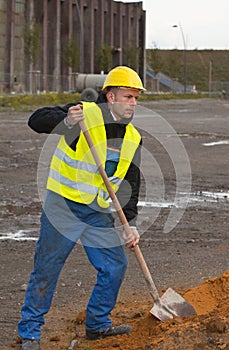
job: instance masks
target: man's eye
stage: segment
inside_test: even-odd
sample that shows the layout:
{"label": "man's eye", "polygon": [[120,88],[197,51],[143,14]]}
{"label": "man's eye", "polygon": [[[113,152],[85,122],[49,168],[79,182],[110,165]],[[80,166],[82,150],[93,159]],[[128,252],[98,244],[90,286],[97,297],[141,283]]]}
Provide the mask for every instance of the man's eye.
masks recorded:
{"label": "man's eye", "polygon": [[132,96],[128,96],[128,100],[129,99],[135,98],[133,99],[138,100],[138,97]]}

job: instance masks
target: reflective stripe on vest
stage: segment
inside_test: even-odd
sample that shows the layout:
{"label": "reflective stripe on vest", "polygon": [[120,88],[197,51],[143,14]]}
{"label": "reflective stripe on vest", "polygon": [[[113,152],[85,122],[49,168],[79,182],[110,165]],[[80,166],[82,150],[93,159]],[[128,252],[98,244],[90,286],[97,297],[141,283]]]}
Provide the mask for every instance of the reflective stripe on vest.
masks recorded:
{"label": "reflective stripe on vest", "polygon": [[[79,203],[90,204],[97,196],[97,201],[100,206],[106,208],[111,204],[107,201],[109,195],[87,143],[83,134],[81,131],[75,152],[66,142],[64,136],[62,136],[55,151],[51,162],[49,176],[47,184],[47,189],[54,191],[64,197]],[[102,164],[105,167],[107,151],[107,145],[106,132],[101,109],[94,103],[83,102],[83,107],[85,118],[85,122],[93,142]],[[131,123],[126,126],[126,131],[124,136],[120,154],[120,158],[115,173],[109,179],[114,191],[116,192],[125,176],[128,169],[141,140],[141,136]]]}

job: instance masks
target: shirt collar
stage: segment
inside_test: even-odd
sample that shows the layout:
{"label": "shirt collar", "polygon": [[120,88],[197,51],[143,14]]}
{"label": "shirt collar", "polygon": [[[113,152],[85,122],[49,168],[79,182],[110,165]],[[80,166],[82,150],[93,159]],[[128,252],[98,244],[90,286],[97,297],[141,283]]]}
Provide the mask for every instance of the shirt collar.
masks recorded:
{"label": "shirt collar", "polygon": [[115,122],[116,120],[117,122],[117,119],[111,110],[110,112]]}

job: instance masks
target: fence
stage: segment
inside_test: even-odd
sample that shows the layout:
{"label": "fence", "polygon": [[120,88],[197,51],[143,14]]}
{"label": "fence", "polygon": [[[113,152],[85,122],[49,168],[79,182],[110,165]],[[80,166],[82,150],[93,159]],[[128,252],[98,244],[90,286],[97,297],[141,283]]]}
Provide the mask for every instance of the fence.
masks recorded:
{"label": "fence", "polygon": [[[71,92],[76,90],[76,75],[79,73],[71,73],[68,75],[45,75],[38,71],[31,71],[26,74],[19,73],[17,74],[11,75],[8,73],[0,72],[0,94],[8,93],[19,94],[26,94],[24,93],[37,94],[43,92]],[[229,82],[212,81],[209,85],[209,94],[213,94],[220,95],[225,98],[229,98]],[[172,91],[179,91],[182,85],[180,83],[179,90],[177,86],[173,85]],[[159,81],[159,75],[154,77]],[[177,82],[173,82],[173,84],[178,84]]]}
{"label": "fence", "polygon": [[7,73],[0,72],[0,94],[9,93],[13,93],[18,94],[23,93],[23,94],[27,93],[36,94],[42,92],[51,92],[75,91],[75,74],[77,73],[72,73],[68,75],[45,75],[38,71],[32,71],[25,74],[20,73],[13,76]]}
{"label": "fence", "polygon": [[224,82],[212,81],[209,87],[209,92],[211,92],[213,94],[220,94],[223,96],[221,97],[229,98],[229,82]]}

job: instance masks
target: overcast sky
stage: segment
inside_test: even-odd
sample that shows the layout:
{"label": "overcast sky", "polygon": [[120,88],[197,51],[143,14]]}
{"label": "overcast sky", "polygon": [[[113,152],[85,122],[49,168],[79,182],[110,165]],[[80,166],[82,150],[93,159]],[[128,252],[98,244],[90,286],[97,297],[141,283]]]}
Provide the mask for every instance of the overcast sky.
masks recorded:
{"label": "overcast sky", "polygon": [[[143,0],[143,9],[146,10],[146,48],[172,49],[183,49],[185,44],[187,49],[229,49],[229,0],[217,0],[219,1],[209,0]],[[123,0],[123,2],[139,2],[134,0]],[[172,25],[177,25],[176,29]],[[181,36],[183,31],[184,38]]]}

